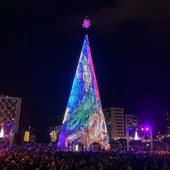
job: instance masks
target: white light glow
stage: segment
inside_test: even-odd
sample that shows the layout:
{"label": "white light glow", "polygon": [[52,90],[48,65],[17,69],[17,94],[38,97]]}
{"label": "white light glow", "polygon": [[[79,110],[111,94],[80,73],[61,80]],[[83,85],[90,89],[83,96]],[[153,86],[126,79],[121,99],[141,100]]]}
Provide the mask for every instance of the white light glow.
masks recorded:
{"label": "white light glow", "polygon": [[75,151],[79,151],[79,145],[77,143],[75,146]]}
{"label": "white light glow", "polygon": [[136,130],[135,132],[135,136],[134,139],[137,140],[139,140],[138,134]]}
{"label": "white light glow", "polygon": [[0,133],[0,138],[3,138],[4,137],[4,133],[3,126]]}

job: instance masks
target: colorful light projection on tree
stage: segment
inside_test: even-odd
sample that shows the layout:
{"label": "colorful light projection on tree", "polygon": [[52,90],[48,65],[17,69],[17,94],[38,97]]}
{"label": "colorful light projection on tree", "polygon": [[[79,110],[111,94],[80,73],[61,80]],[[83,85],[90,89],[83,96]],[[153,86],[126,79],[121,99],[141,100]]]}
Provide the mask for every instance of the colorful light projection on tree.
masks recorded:
{"label": "colorful light projection on tree", "polygon": [[106,127],[105,120],[102,110],[102,108],[97,82],[94,68],[89,43],[88,37],[86,34],[84,41],[77,69],[68,103],[66,110],[57,145],[60,147],[67,147],[75,142],[83,144],[86,149],[90,148],[91,144],[95,142],[99,143],[102,149],[109,149],[109,140]]}

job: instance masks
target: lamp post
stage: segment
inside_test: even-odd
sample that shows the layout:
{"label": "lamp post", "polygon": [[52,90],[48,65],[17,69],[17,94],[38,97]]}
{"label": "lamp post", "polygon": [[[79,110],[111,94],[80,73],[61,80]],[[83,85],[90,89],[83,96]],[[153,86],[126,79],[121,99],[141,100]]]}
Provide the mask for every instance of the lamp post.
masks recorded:
{"label": "lamp post", "polygon": [[14,125],[12,121],[11,126],[9,137],[9,146],[11,149],[14,139],[14,132],[15,134],[14,129]]}
{"label": "lamp post", "polygon": [[126,130],[126,135],[127,147],[127,152],[129,152],[129,127],[127,127]]}
{"label": "lamp post", "polygon": [[146,131],[147,133],[149,130],[150,138],[150,142],[151,148],[151,152],[153,152],[153,138],[152,127],[144,127],[146,128],[141,128],[142,131],[144,131],[144,136]]}
{"label": "lamp post", "polygon": [[153,152],[153,140],[152,127],[150,130],[150,136],[151,148],[151,152]]}

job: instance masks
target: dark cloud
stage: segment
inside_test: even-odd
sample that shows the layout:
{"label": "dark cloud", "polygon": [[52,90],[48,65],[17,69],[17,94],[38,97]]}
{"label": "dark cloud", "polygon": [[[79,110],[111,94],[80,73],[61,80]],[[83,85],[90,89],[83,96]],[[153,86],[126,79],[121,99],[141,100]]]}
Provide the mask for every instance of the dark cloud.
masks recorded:
{"label": "dark cloud", "polygon": [[127,20],[136,18],[153,19],[166,18],[170,16],[170,1],[168,0],[128,0],[129,1],[123,0],[119,0],[117,3],[117,8],[105,8],[100,11],[100,16],[106,18],[107,21],[107,18],[112,20],[113,21],[127,21]]}
{"label": "dark cloud", "polygon": [[126,23],[132,20],[138,20],[139,23],[145,25],[154,31],[170,31],[170,1],[168,0],[127,0],[117,0],[116,5],[112,6],[105,7],[100,9],[99,12],[94,14],[92,11],[86,13],[82,13],[82,14],[78,16],[64,17],[62,21],[61,26],[62,27],[66,30],[70,29],[74,31],[78,31],[81,27],[81,23],[84,17],[87,15],[92,19],[92,27],[99,30],[99,31],[103,32],[115,29],[119,29],[119,25],[125,23]]}
{"label": "dark cloud", "polygon": [[117,7],[115,8],[116,7],[113,8],[109,7],[101,9],[98,16],[95,17],[96,26],[98,27],[102,26],[107,27],[113,27],[111,26],[115,24],[115,25],[120,24],[126,22],[130,21],[128,20],[140,19],[148,21],[163,20],[164,20],[164,24],[166,21],[167,23],[170,22],[170,1],[168,0],[127,0],[129,1],[123,0],[119,0],[117,3]]}

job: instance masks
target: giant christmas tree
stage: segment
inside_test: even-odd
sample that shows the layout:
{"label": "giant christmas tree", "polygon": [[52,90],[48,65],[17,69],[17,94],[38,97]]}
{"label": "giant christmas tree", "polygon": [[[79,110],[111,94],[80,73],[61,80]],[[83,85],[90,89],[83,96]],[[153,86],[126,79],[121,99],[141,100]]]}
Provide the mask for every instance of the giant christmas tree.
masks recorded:
{"label": "giant christmas tree", "polygon": [[[71,92],[66,110],[57,145],[60,147],[66,147],[74,142],[78,142],[84,145],[87,150],[91,145],[91,144],[95,142],[99,143],[102,149],[109,149],[109,140],[106,127],[104,115],[103,115],[101,102],[97,82],[94,67],[92,59],[91,52],[89,44],[88,35],[86,35],[84,41],[80,56],[74,80],[72,87]],[[84,24],[88,24],[88,20],[85,19]]]}

